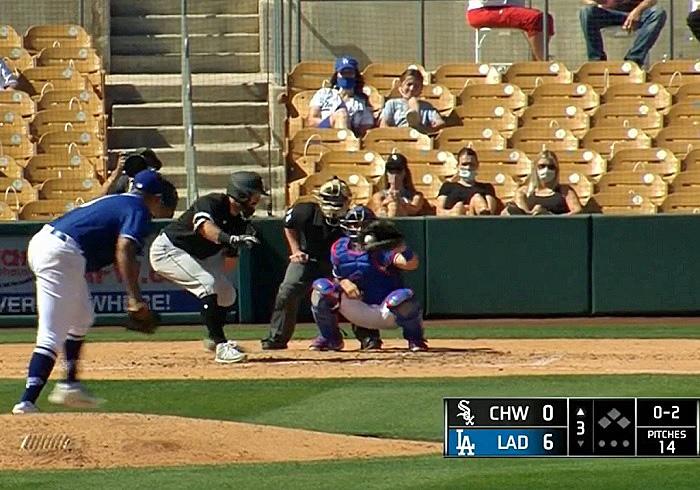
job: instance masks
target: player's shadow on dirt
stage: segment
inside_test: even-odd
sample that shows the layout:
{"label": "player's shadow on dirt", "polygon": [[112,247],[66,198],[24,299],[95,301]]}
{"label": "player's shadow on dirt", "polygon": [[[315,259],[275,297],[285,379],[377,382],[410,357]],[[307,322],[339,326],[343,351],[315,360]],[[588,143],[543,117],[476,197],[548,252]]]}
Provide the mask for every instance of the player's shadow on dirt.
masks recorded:
{"label": "player's shadow on dirt", "polygon": [[[409,352],[404,348],[386,348],[379,351],[360,351],[359,349],[328,353],[328,357],[320,357],[316,355],[312,357],[271,357],[249,358],[247,362],[254,363],[262,363],[266,364],[304,362],[345,363],[353,363],[369,361],[386,361],[400,358],[397,354],[402,354],[401,358],[415,356],[419,357],[437,354],[453,353],[466,354],[494,355],[499,356],[504,354],[503,352],[489,348],[459,348],[441,347],[439,348],[432,348],[428,351],[415,353]],[[351,357],[341,357],[343,353],[352,354]]]}

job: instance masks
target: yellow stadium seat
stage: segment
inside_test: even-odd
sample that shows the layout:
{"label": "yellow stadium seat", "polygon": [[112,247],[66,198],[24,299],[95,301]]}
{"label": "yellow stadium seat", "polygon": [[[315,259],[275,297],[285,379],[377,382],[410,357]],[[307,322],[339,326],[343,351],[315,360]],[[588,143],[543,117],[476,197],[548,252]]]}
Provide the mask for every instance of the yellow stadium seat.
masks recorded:
{"label": "yellow stadium seat", "polygon": [[104,96],[104,82],[105,72],[102,67],[102,61],[94,49],[85,47],[76,48],[58,47],[50,47],[42,50],[37,57],[37,66],[65,66],[66,64],[75,69],[80,73],[88,78],[92,86],[100,96]]}
{"label": "yellow stadium seat", "polygon": [[[439,112],[444,115],[453,110],[456,104],[456,97],[445,86],[438,84],[424,84],[420,99],[428,102]],[[395,98],[402,97],[397,86],[395,86],[386,98]]]}
{"label": "yellow stadium seat", "polygon": [[501,84],[478,84],[466,86],[459,96],[459,100],[462,105],[467,105],[479,100],[485,100],[496,103],[511,110],[516,115],[521,116],[528,104],[528,96],[517,86],[511,83],[503,83]]}
{"label": "yellow stadium seat", "polygon": [[443,182],[440,175],[435,173],[431,165],[411,165],[410,170],[413,184],[416,191],[422,193],[424,198],[429,201],[432,202],[436,200]]}
{"label": "yellow stadium seat", "polygon": [[474,84],[492,84],[501,82],[501,76],[496,68],[487,64],[473,63],[449,63],[439,66],[436,70],[434,76],[434,82],[446,87],[455,95],[460,94],[466,86]]}
{"label": "yellow stadium seat", "polygon": [[555,103],[536,104],[528,108],[523,114],[521,119],[523,128],[562,128],[570,131],[577,137],[581,137],[589,130],[590,124],[589,117],[583,109],[575,105],[562,102]]}
{"label": "yellow stadium seat", "polygon": [[673,94],[679,86],[687,83],[700,82],[700,60],[669,60],[667,61],[660,61],[653,64],[649,72],[649,77],[650,81],[659,83],[665,86]]}
{"label": "yellow stadium seat", "polygon": [[19,114],[22,118],[29,119],[33,116],[36,111],[36,105],[27,93],[17,90],[8,90],[4,91],[0,91],[0,107],[8,109]]}
{"label": "yellow stadium seat", "polygon": [[0,221],[16,221],[18,218],[17,213],[8,205],[4,201],[0,201]]}
{"label": "yellow stadium seat", "polygon": [[350,130],[339,129],[302,128],[291,139],[287,140],[287,156],[290,163],[301,157],[309,155],[319,155],[331,151],[355,151],[360,149],[360,142]]}
{"label": "yellow stadium seat", "polygon": [[486,182],[493,185],[497,198],[503,202],[507,202],[512,201],[520,184],[516,179],[507,173],[508,169],[484,167],[480,167],[478,175],[478,180],[481,182]]}
{"label": "yellow stadium seat", "polygon": [[609,162],[608,169],[613,172],[622,171],[650,172],[661,176],[665,182],[670,183],[680,171],[681,166],[679,161],[673,153],[669,150],[661,148],[649,148],[647,149],[623,149],[616,151]]}
{"label": "yellow stadium seat", "polygon": [[93,164],[86,158],[77,153],[72,155],[66,154],[40,154],[33,157],[28,161],[25,169],[26,179],[33,183],[41,183],[50,179],[67,177],[74,178],[94,178],[98,175]]}
{"label": "yellow stadium seat", "polygon": [[668,195],[661,205],[661,211],[664,213],[689,214],[700,214],[700,181],[696,184],[698,185],[690,186],[686,189],[676,190],[671,194]]}
{"label": "yellow stadium seat", "polygon": [[21,47],[4,47],[0,44],[0,57],[9,61],[11,66],[16,70],[23,73],[26,70],[35,66],[35,62],[34,59],[28,51]]}
{"label": "yellow stadium seat", "polygon": [[90,82],[75,69],[65,64],[65,66],[46,66],[31,68],[23,72],[19,80],[19,87],[25,91],[30,95],[39,98],[46,90],[86,90],[91,88]]}
{"label": "yellow stadium seat", "polygon": [[658,206],[668,194],[668,186],[659,175],[646,171],[608,171],[600,180],[596,185],[598,192],[608,193],[609,192],[616,192],[624,194],[639,194],[651,200],[654,204]]}
{"label": "yellow stadium seat", "polygon": [[7,155],[12,157],[20,163],[32,157],[35,153],[35,149],[34,144],[30,141],[28,133],[25,128],[16,126],[0,126],[0,155]]}
{"label": "yellow stadium seat", "polygon": [[670,127],[680,126],[685,127],[700,127],[700,101],[696,101],[692,102],[686,102],[673,105],[667,115],[667,126]]}
{"label": "yellow stadium seat", "polygon": [[368,150],[362,150],[358,151],[333,151],[322,154],[318,159],[315,171],[326,174],[333,174],[340,173],[349,175],[355,173],[362,175],[370,180],[375,179],[383,175],[385,166],[385,161],[378,153]]}
{"label": "yellow stadium seat", "polygon": [[617,190],[610,191],[599,192],[592,196],[585,209],[591,212],[600,212],[613,215],[653,214],[657,214],[657,206],[648,198],[633,191],[627,193]]}
{"label": "yellow stadium seat", "polygon": [[26,203],[36,200],[38,196],[37,190],[31,186],[29,182],[20,178],[0,177],[0,198],[9,206],[14,210],[17,211]]}
{"label": "yellow stadium seat", "polygon": [[483,168],[490,172],[502,172],[512,176],[518,182],[524,180],[530,173],[532,164],[530,159],[523,151],[513,148],[509,148],[502,150],[486,150],[478,152],[478,158],[480,165],[480,171]]}
{"label": "yellow stadium seat", "polygon": [[362,143],[364,148],[373,150],[383,155],[391,154],[396,148],[399,152],[408,151],[411,149],[422,150],[428,150],[432,149],[432,141],[430,137],[412,128],[403,127],[371,128],[363,138]]}
{"label": "yellow stadium seat", "polygon": [[700,148],[688,153],[682,161],[681,166],[682,171],[695,170],[700,170]]}
{"label": "yellow stadium seat", "polygon": [[478,152],[484,150],[504,150],[508,144],[506,139],[497,129],[475,125],[468,126],[458,126],[448,127],[440,130],[434,142],[435,149],[448,151],[456,154],[460,150],[465,147],[470,147]]}
{"label": "yellow stadium seat", "polygon": [[625,102],[612,102],[601,105],[592,118],[591,122],[592,126],[597,128],[614,127],[631,127],[640,129],[652,137],[656,136],[663,126],[663,115],[646,102],[627,101]]}
{"label": "yellow stadium seat", "polygon": [[[77,131],[52,131],[42,135],[39,140],[37,147],[39,153],[52,153],[64,155],[68,154],[72,155],[76,152],[85,157],[103,162],[106,154],[104,142],[92,133]],[[97,163],[97,165],[103,165],[103,163]],[[98,173],[100,171],[98,166]]]}
{"label": "yellow stadium seat", "polygon": [[485,128],[487,127],[498,131],[507,138],[511,136],[518,126],[518,117],[511,111],[496,101],[482,100],[477,100],[465,105],[457,106],[453,112],[450,118],[459,122],[465,126],[475,126]]}
{"label": "yellow stadium seat", "polygon": [[50,110],[38,111],[31,123],[34,134],[38,137],[51,131],[62,130],[73,130],[91,133],[97,137],[104,138],[104,130],[101,117],[96,117],[90,113],[79,109],[48,109]]}
{"label": "yellow stadium seat", "polygon": [[662,129],[655,138],[656,146],[662,148],[670,149],[679,159],[684,158],[694,149],[700,149],[700,127],[694,126],[682,127],[684,126],[675,126]]}
{"label": "yellow stadium seat", "polygon": [[88,48],[92,47],[92,40],[83,27],[79,25],[69,24],[47,24],[43,25],[36,25],[29,28],[24,36],[24,45],[29,51],[38,52],[46,48],[55,47],[71,47]]}
{"label": "yellow stadium seat", "polygon": [[607,161],[598,153],[592,150],[584,149],[560,152],[557,155],[560,167],[560,175],[570,181],[569,175],[582,174],[591,182],[596,183],[607,171]]}
{"label": "yellow stadium seat", "polygon": [[346,174],[342,173],[334,174],[330,174],[318,173],[310,175],[304,179],[294,182],[289,186],[290,202],[295,202],[300,196],[312,196],[320,187],[324,183],[334,176],[337,176],[346,182],[350,188],[352,193],[352,202],[357,205],[366,205],[371,197],[373,192],[373,184],[363,176],[353,172]]}
{"label": "yellow stadium seat", "polygon": [[86,90],[50,90],[44,93],[36,104],[36,109],[39,111],[52,110],[56,109],[61,110],[81,110],[95,117],[104,118],[105,112],[104,103],[92,89]]}
{"label": "yellow stadium seat", "polygon": [[317,90],[323,87],[324,83],[329,81],[334,72],[334,63],[331,61],[306,61],[297,64],[292,70],[288,77],[287,83],[290,91],[291,96],[301,91],[308,90]]}
{"label": "yellow stadium seat", "polygon": [[73,200],[80,199],[85,202],[103,195],[102,187],[99,181],[93,178],[77,178],[64,176],[60,178],[49,179],[42,184],[39,189],[39,197],[42,199],[54,199]]}
{"label": "yellow stadium seat", "polygon": [[620,83],[642,83],[646,81],[646,72],[635,63],[631,61],[591,61],[583,64],[576,73],[575,78],[577,82],[589,84],[600,94],[604,94],[609,86]]}
{"label": "yellow stadium seat", "polygon": [[13,27],[9,25],[0,25],[0,48],[12,48],[17,47],[21,48],[23,45],[21,36],[17,33]]}
{"label": "yellow stadium seat", "polygon": [[[651,139],[645,132],[638,128],[622,127],[594,127],[588,131],[581,140],[581,147],[595,151],[606,158],[619,149],[628,148],[651,148]],[[666,145],[657,145],[659,146],[666,147]]]}
{"label": "yellow stadium seat", "polygon": [[50,221],[61,216],[67,212],[76,208],[80,205],[74,200],[40,200],[29,202],[23,206],[19,214],[20,220],[35,221],[41,221],[43,222]]}
{"label": "yellow stadium seat", "polygon": [[540,85],[548,83],[569,83],[573,82],[573,75],[569,69],[563,64],[558,62],[515,62],[508,68],[504,76],[504,81],[510,83],[517,85],[526,93],[530,94]]}
{"label": "yellow stadium seat", "polygon": [[521,128],[516,131],[510,139],[512,146],[521,150],[530,156],[536,155],[545,149],[553,151],[557,153],[565,151],[574,150],[578,148],[578,140],[575,135],[566,129],[560,128],[555,128],[545,127],[543,128]]}
{"label": "yellow stadium seat", "polygon": [[675,102],[689,102],[700,101],[700,80],[699,82],[689,83],[685,83],[679,87],[675,95]]}
{"label": "yellow stadium seat", "polygon": [[0,155],[0,177],[6,178],[19,179],[24,178],[24,168],[17,163],[14,158],[8,155]]}
{"label": "yellow stadium seat", "polygon": [[12,128],[12,130],[19,131],[25,134],[28,134],[28,129],[29,125],[27,119],[23,118],[21,114],[15,111],[15,107],[11,106],[0,105],[0,126],[8,128]]}
{"label": "yellow stadium seat", "polygon": [[410,169],[423,169],[429,173],[441,177],[452,176],[456,174],[458,165],[456,157],[452,152],[441,150],[418,150],[410,148],[401,153],[406,157]]}
{"label": "yellow stadium seat", "polygon": [[645,83],[622,83],[610,86],[605,93],[605,103],[617,103],[628,102],[637,103],[642,102],[652,107],[663,114],[667,113],[672,103],[672,96],[662,85],[655,82],[649,82]]}
{"label": "yellow stadium seat", "polygon": [[538,86],[532,94],[532,100],[534,105],[556,103],[565,103],[569,105],[574,105],[580,108],[590,115],[600,104],[600,97],[593,87],[584,83],[546,83]]}
{"label": "yellow stadium seat", "polygon": [[398,62],[394,63],[371,63],[363,70],[362,75],[366,83],[374,87],[383,95],[389,95],[392,90],[399,82],[399,77],[406,69],[413,68],[418,70],[422,73],[424,80],[424,84],[430,84],[430,76],[423,66],[413,63],[403,63]]}

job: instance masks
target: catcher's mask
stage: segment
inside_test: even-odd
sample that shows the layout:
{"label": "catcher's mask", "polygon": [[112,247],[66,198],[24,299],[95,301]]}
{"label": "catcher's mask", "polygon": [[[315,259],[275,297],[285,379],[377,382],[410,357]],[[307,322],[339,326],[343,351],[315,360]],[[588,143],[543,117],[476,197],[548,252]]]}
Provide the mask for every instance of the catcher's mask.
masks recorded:
{"label": "catcher's mask", "polygon": [[349,210],[346,214],[340,221],[340,225],[346,236],[350,238],[353,242],[357,241],[364,228],[377,218],[370,209],[364,206],[356,206]]}
{"label": "catcher's mask", "polygon": [[351,193],[347,184],[336,176],[334,176],[323,184],[315,194],[322,212],[326,220],[330,224],[336,224],[346,213],[348,209]]}

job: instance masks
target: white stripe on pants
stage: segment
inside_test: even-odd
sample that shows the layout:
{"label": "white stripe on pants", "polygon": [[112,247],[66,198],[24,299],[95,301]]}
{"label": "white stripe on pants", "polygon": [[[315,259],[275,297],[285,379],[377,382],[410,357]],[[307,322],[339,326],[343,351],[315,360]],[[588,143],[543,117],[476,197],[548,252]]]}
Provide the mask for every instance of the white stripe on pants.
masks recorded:
{"label": "white stripe on pants", "polygon": [[85,335],[94,322],[94,312],[85,275],[86,261],[80,249],[72,240],[65,242],[52,234],[50,226],[44,226],[30,241],[28,247],[28,262],[36,278],[36,286],[38,319],[37,346],[50,349],[57,353],[61,349],[69,333],[78,336]]}
{"label": "white stripe on pants", "polygon": [[178,247],[174,246],[165,233],[161,233],[156,237],[151,246],[149,255],[152,268],[163,277],[185,289],[200,299],[213,294],[217,294],[217,305],[224,307],[229,307],[235,302],[236,296],[235,290],[224,274],[223,267],[223,251],[203,260],[197,259]]}

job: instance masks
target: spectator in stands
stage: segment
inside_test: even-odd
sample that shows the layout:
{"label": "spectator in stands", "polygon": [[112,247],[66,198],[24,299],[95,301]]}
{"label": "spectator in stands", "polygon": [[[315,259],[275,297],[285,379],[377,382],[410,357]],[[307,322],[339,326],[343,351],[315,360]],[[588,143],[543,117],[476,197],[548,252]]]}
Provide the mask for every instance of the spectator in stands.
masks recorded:
{"label": "spectator in stands", "polygon": [[581,213],[582,207],[578,195],[572,187],[559,183],[559,162],[555,153],[544,149],[536,158],[530,175],[525,184],[516,191],[514,202],[508,204],[502,214],[509,215],[520,215],[524,214],[537,215],[551,214],[556,215],[569,215]]}
{"label": "spectator in stands", "polygon": [[437,215],[449,215],[460,216],[491,215],[497,213],[498,203],[493,185],[489,183],[483,183],[476,180],[479,164],[477,153],[472,148],[464,147],[459,151],[458,156],[459,167],[458,168],[459,178],[458,182],[446,182],[442,184],[439,193],[437,207]]}
{"label": "spectator in stands", "polygon": [[420,99],[424,84],[423,76],[419,69],[409,68],[400,75],[398,89],[401,97],[388,100],[385,104],[379,119],[379,127],[405,127],[409,126],[425,133],[435,133],[445,126],[444,121],[437,110],[428,102]]}
{"label": "spectator in stands", "polygon": [[13,72],[10,66],[0,57],[0,91],[10,89],[14,89],[18,86],[18,81]]}
{"label": "spectator in stands", "polygon": [[[469,0],[466,17],[469,25],[475,29],[484,28],[507,28],[520,29],[524,31],[530,45],[532,56],[535,61],[545,61],[545,40],[543,34],[544,15],[542,11],[526,7],[526,0]],[[546,41],[547,45],[554,34],[554,21],[550,14],[548,20],[548,35]]]}
{"label": "spectator in stands", "polygon": [[620,26],[628,32],[638,31],[633,44],[625,56],[625,60],[632,61],[643,67],[648,54],[657,40],[666,22],[667,14],[661,7],[656,6],[658,0],[582,0],[585,5],[580,11],[580,21],[586,43],[588,60],[593,61],[607,60],[600,28],[615,26]]}
{"label": "spectator in stands", "polygon": [[358,68],[358,62],[353,58],[347,56],[336,59],[335,71],[330,80],[331,88],[325,87],[317,91],[310,102],[309,113],[306,123],[308,127],[331,128],[349,128],[358,136],[362,137],[368,129],[374,126],[374,118],[368,98],[363,92],[364,82]]}
{"label": "spectator in stands", "polygon": [[695,3],[693,11],[689,13],[687,20],[688,26],[695,37],[700,41],[700,1]]}
{"label": "spectator in stands", "polygon": [[370,207],[375,214],[380,217],[414,216],[423,214],[425,202],[424,195],[415,189],[405,156],[395,152],[388,157],[385,169],[385,174],[382,179],[384,189],[374,194],[370,201]]}

